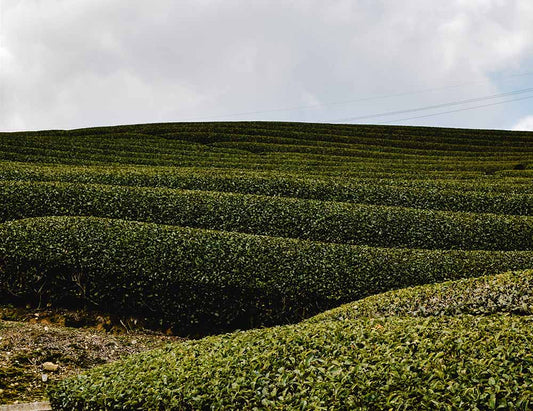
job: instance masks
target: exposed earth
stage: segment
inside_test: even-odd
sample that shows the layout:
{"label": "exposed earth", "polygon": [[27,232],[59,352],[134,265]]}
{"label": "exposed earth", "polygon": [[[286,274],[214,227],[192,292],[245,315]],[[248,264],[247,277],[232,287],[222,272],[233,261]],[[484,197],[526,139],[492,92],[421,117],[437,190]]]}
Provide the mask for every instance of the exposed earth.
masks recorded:
{"label": "exposed earth", "polygon": [[114,318],[96,313],[52,309],[38,310],[27,308],[22,309],[5,306],[0,308],[0,405],[44,400],[47,385],[54,381],[80,372],[104,363],[110,362],[131,354],[159,347],[181,338],[166,335],[162,332],[151,331],[136,325],[137,321]]}

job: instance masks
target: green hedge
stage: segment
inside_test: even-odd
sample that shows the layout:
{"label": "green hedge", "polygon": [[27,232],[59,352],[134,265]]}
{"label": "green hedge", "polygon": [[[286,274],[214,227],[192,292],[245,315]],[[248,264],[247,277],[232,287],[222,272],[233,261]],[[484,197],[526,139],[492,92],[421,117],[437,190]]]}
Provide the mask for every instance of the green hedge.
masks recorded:
{"label": "green hedge", "polygon": [[177,332],[213,332],[217,330],[294,321],[340,304],[392,289],[452,279],[477,276],[507,270],[533,267],[533,251],[502,252],[443,250],[389,249],[332,244],[156,225],[152,224],[95,218],[52,217],[21,220],[0,224],[0,285],[2,298],[17,295],[19,302],[32,301],[50,302],[57,305],[78,305],[82,303],[107,311],[159,318],[174,326]]}
{"label": "green hedge", "polygon": [[0,182],[0,196],[5,203],[0,212],[0,221],[53,215],[90,216],[125,219],[201,228],[340,243],[388,247],[443,249],[528,250],[533,250],[533,217],[443,212],[394,207],[373,206],[275,197],[210,192],[63,183]]}
{"label": "green hedge", "polygon": [[486,315],[498,313],[506,313],[522,315],[533,315],[533,270],[527,270],[507,273],[426,285],[387,292],[344,305],[315,316],[308,321],[313,322],[327,320],[341,320],[368,317],[412,316],[458,315],[462,314],[481,315]]}
{"label": "green hedge", "polygon": [[495,150],[507,147],[524,147],[533,142],[532,132],[496,130],[453,129],[430,127],[359,125],[349,125],[283,122],[192,122],[190,123],[160,123],[88,128],[73,130],[49,130],[32,132],[0,133],[0,137],[19,137],[63,136],[79,138],[85,136],[108,135],[117,136],[132,133],[173,138],[187,136],[187,140],[203,143],[213,141],[216,137],[231,134],[244,134],[248,136],[272,136],[346,143],[351,144],[359,142],[369,144],[373,142],[389,146],[398,145],[402,147],[409,147],[431,143],[433,147],[448,144],[463,145],[467,151],[469,146],[485,146],[487,150]]}
{"label": "green hedge", "polygon": [[[217,189],[216,184],[224,186],[220,181],[231,180],[246,180],[250,186],[259,185],[275,186],[283,182],[285,186],[293,187],[292,193],[298,193],[298,187],[313,186],[326,187],[333,184],[341,193],[362,185],[376,184],[387,186],[432,190],[444,189],[449,190],[517,194],[533,194],[530,178],[517,176],[484,176],[480,179],[478,174],[462,173],[454,173],[423,175],[415,175],[407,173],[387,173],[365,174],[355,177],[334,177],[327,174],[311,174],[303,172],[287,172],[282,175],[275,171],[227,169],[214,169],[194,167],[182,167],[116,166],[100,166],[82,167],[59,165],[52,166],[29,163],[0,162],[0,180],[20,180],[95,183],[140,186],[154,186],[172,188],[185,188],[195,180],[205,180],[206,187],[199,185],[196,189]],[[283,191],[271,192],[282,196]]]}
{"label": "green hedge", "polygon": [[[362,301],[357,305],[370,308],[354,316],[352,306],[348,315],[339,316],[346,308],[335,310],[335,316],[325,315],[318,321],[306,321],[296,325],[228,334],[170,345],[166,348],[134,356],[58,383],[49,390],[51,405],[57,410],[86,409],[365,409],[373,410],[414,409],[530,410],[533,406],[533,356],[530,349],[533,336],[533,321],[531,304],[527,316],[508,315],[517,305],[502,303],[508,294],[503,286],[518,283],[515,288],[525,289],[528,303],[532,302],[532,271],[527,274],[527,288],[519,274],[505,275],[497,278],[462,282],[459,288],[467,295],[482,292],[481,300],[503,301],[491,314],[474,310],[479,315],[431,316],[402,316],[408,314],[402,306],[396,316],[387,306],[402,300],[406,293],[419,298],[419,306],[430,306],[434,294],[443,295],[447,292],[434,285],[428,292],[425,287],[372,297],[370,302]],[[452,299],[450,307],[430,314],[457,313],[457,301]],[[380,315],[384,309],[387,317]],[[448,290],[454,286],[446,284]]]}
{"label": "green hedge", "polygon": [[[340,304],[398,288],[517,269],[533,268],[532,234],[533,196],[530,181],[533,163],[533,133],[417,127],[256,122],[174,123],[0,134],[0,180],[27,180],[31,183],[0,182],[1,219],[51,214],[92,215],[228,230],[224,232],[93,217],[51,217],[0,223],[0,300],[95,308],[162,321],[181,334],[203,333],[296,321]],[[351,304],[299,324],[192,341],[133,358],[66,381],[51,390],[52,405],[59,409],[99,408],[154,409],[358,409],[532,409],[532,361],[531,272],[394,292]],[[375,248],[345,243],[416,247],[425,249]],[[238,233],[229,230],[322,241],[318,242]],[[526,251],[469,251],[465,248],[530,250]],[[36,180],[63,181],[38,184]]]}
{"label": "green hedge", "polygon": [[0,174],[1,179],[24,180],[58,180],[66,182],[92,183],[140,186],[154,186],[181,189],[205,190],[274,196],[285,196],[326,201],[335,201],[441,210],[519,215],[533,215],[533,194],[522,188],[523,184],[517,184],[513,190],[500,192],[485,181],[480,182],[482,188],[476,189],[474,184],[469,190],[465,182],[459,183],[455,189],[453,180],[447,184],[429,183],[424,184],[394,183],[390,181],[354,181],[323,177],[305,178],[282,174],[256,173],[240,170],[229,171],[189,169],[151,168],[91,167],[67,169],[63,167],[31,168],[20,167],[6,167]]}
{"label": "green hedge", "polygon": [[[5,160],[75,164],[103,164],[107,163],[188,166],[198,165],[255,169],[290,170],[313,170],[317,172],[334,172],[338,174],[353,170],[421,170],[425,171],[444,170],[467,170],[492,173],[512,169],[518,165],[528,168],[533,160],[529,145],[533,140],[529,133],[479,132],[459,130],[324,125],[311,127],[295,124],[228,123],[222,125],[180,124],[156,125],[49,132],[0,133],[0,158]],[[474,150],[483,157],[473,155]]]}

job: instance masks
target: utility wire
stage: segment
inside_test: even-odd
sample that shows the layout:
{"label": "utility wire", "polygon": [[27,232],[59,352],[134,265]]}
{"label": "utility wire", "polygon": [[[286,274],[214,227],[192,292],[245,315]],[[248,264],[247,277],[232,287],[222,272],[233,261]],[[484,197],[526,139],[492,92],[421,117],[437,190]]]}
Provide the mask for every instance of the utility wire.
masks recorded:
{"label": "utility wire", "polygon": [[[305,110],[309,109],[341,105],[347,105],[360,102],[379,100],[398,97],[422,94],[430,92],[462,87],[469,85],[482,83],[482,81],[475,81],[471,82],[468,82],[434,88],[430,88],[407,92],[403,92],[383,95],[365,97],[356,99],[333,102],[320,103],[307,105],[282,108],[276,108],[263,110],[234,113],[210,116],[199,116],[186,118],[181,120],[182,121],[207,120],[241,116],[247,115],[291,111]],[[530,76],[533,76],[533,71],[497,77],[499,79],[503,79]],[[346,120],[337,120],[341,122]]]}
{"label": "utility wire", "polygon": [[429,117],[465,111],[482,108],[492,106],[513,102],[529,99],[533,98],[533,96],[527,96],[523,97],[514,99],[506,100],[498,102],[475,106],[464,108],[453,110],[424,115],[406,118],[391,120],[392,121],[380,122],[376,124],[389,124],[404,121]]}
{"label": "utility wire", "polygon": [[467,99],[433,105],[425,106],[416,108],[384,112],[361,116],[351,117],[335,120],[340,122],[351,121],[381,117],[392,115],[409,113],[434,109],[458,105],[493,99],[509,96],[526,93],[533,92],[533,88],[525,88],[527,89],[516,90],[504,93],[497,94],[483,97]]}

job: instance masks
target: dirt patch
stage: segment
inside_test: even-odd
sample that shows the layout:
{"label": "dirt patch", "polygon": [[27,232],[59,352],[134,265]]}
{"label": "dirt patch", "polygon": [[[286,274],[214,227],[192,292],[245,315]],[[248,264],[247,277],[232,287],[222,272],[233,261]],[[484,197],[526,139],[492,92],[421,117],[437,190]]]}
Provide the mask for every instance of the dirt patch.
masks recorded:
{"label": "dirt patch", "polygon": [[[123,320],[124,326],[114,324],[109,318],[102,317],[91,325],[87,325],[87,318],[76,312],[47,310],[38,312],[30,312],[29,310],[4,307],[0,311],[0,404],[44,400],[46,386],[54,381],[111,361],[136,353],[159,347],[181,338],[129,326]],[[79,319],[84,328],[65,327],[69,316]],[[42,367],[46,361],[58,366],[56,371],[47,371]]]}
{"label": "dirt patch", "polygon": [[72,310],[48,306],[44,308],[36,308],[29,305],[25,307],[20,307],[8,305],[0,306],[0,320],[25,322],[33,324],[56,325],[77,328],[87,328],[119,334],[134,332],[141,332],[144,334],[153,332],[160,333],[171,334],[171,330],[163,324],[144,318],[120,316],[95,311],[83,310]]}

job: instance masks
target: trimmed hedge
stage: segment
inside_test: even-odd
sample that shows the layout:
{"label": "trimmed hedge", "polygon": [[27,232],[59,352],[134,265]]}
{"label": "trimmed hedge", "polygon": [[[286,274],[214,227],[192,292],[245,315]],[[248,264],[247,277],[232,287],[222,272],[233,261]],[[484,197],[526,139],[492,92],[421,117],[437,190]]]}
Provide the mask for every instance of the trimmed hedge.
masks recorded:
{"label": "trimmed hedge", "polygon": [[341,306],[318,315],[307,321],[339,320],[352,319],[367,317],[412,316],[423,317],[441,315],[458,315],[462,314],[481,315],[488,315],[498,313],[506,313],[522,315],[533,315],[533,270],[527,270],[507,273],[426,285],[391,291]]}
{"label": "trimmed hedge", "polygon": [[320,186],[323,190],[332,184],[342,192],[357,186],[370,184],[430,190],[443,189],[451,190],[517,194],[533,194],[530,178],[517,176],[485,176],[479,179],[479,174],[455,172],[425,175],[409,173],[379,173],[365,174],[355,177],[337,177],[320,174],[315,175],[297,171],[281,175],[275,171],[222,169],[214,169],[194,167],[158,167],[126,165],[113,167],[109,166],[80,166],[48,165],[0,161],[0,180],[47,181],[105,184],[151,187],[184,188],[215,190],[221,187],[223,191],[227,191],[224,181],[234,179],[236,183],[246,180],[251,188],[255,185],[280,186],[278,192],[272,190],[272,194],[282,195],[281,187],[286,186],[292,187],[295,195],[299,186]]}
{"label": "trimmed hedge", "polygon": [[174,326],[177,333],[205,332],[295,321],[340,304],[392,289],[452,279],[477,276],[512,269],[533,268],[533,251],[502,252],[442,250],[386,249],[323,243],[193,229],[108,219],[63,217],[18,220],[0,225],[0,296],[6,299],[14,294],[20,302],[37,301],[69,306],[83,303],[107,311],[159,318]]}
{"label": "trimmed hedge", "polygon": [[174,139],[178,136],[189,141],[203,143],[210,142],[229,134],[243,134],[249,136],[273,136],[347,143],[351,144],[360,142],[366,144],[377,143],[389,146],[412,147],[432,143],[431,148],[448,144],[460,144],[467,150],[470,145],[485,147],[497,151],[507,147],[526,147],[533,142],[532,132],[496,130],[484,130],[430,127],[361,125],[351,125],[285,122],[248,122],[204,122],[144,124],[88,128],[73,130],[50,130],[31,132],[0,133],[0,137],[12,136],[29,138],[46,136],[50,137],[63,136],[80,138],[86,136],[119,136],[132,133],[154,136],[162,136],[168,139]]}
{"label": "trimmed hedge", "polygon": [[[57,410],[84,409],[366,409],[378,410],[401,409],[488,409],[529,410],[533,405],[533,355],[530,348],[533,337],[533,317],[504,315],[516,308],[516,302],[499,304],[488,316],[485,311],[467,310],[481,315],[433,316],[437,314],[463,312],[452,298],[449,305],[441,299],[441,310],[432,312],[430,317],[408,316],[404,306],[398,308],[398,316],[388,308],[389,303],[402,301],[406,293],[419,298],[418,306],[431,306],[433,294],[445,295],[446,290],[437,285],[372,297],[357,304],[363,310],[354,316],[353,306],[336,309],[334,315],[324,314],[319,321],[311,320],[296,325],[229,334],[175,344],[163,349],[137,355],[60,382],[49,390],[51,405]],[[515,288],[527,290],[528,304],[532,301],[532,271],[524,282],[518,273],[495,278],[462,281],[458,287],[466,294],[478,294],[480,285],[483,290],[481,300],[503,301],[508,294],[504,286],[519,281]],[[455,289],[452,284],[445,284],[446,289]],[[345,309],[351,313],[341,315]]]}
{"label": "trimmed hedge", "polygon": [[[458,170],[492,173],[512,169],[518,165],[527,168],[532,163],[533,150],[529,149],[532,139],[530,133],[480,132],[457,130],[324,125],[304,126],[300,124],[228,123],[223,125],[175,124],[28,133],[0,133],[0,158],[5,160],[75,164],[149,164],[153,165],[222,167],[281,170],[310,170],[321,173],[333,172],[339,175],[356,170],[376,171],[381,170],[411,171]],[[472,151],[482,153],[483,157],[473,156]]]}
{"label": "trimmed hedge", "polygon": [[519,185],[513,190],[506,192],[491,191],[486,180],[479,182],[484,187],[478,190],[465,188],[465,182],[457,183],[457,188],[453,187],[454,181],[447,184],[400,184],[389,181],[352,181],[344,179],[323,177],[304,178],[285,174],[257,173],[240,170],[229,171],[225,170],[178,169],[142,167],[132,168],[110,167],[82,167],[65,170],[65,167],[28,169],[21,167],[0,172],[1,179],[10,180],[57,180],[66,182],[161,187],[228,192],[273,196],[285,196],[308,199],[418,208],[449,211],[507,214],[516,215],[533,215],[533,195]]}
{"label": "trimmed hedge", "polygon": [[0,195],[5,205],[0,211],[0,221],[52,215],[92,216],[124,219],[175,225],[331,242],[386,247],[396,247],[444,249],[529,250],[533,250],[533,217],[459,213],[419,210],[406,208],[361,205],[285,198],[211,192],[61,183],[15,182],[0,182]]}

